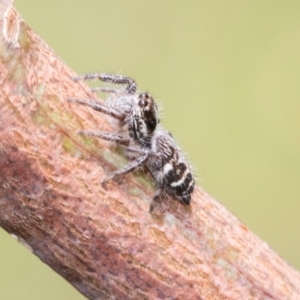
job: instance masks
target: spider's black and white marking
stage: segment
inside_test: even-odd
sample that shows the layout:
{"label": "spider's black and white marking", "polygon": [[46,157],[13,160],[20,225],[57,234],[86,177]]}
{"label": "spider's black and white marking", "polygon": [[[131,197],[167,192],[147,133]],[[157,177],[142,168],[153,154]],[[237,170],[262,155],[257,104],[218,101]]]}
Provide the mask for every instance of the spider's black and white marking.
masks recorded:
{"label": "spider's black and white marking", "polygon": [[93,136],[118,143],[125,146],[126,153],[132,161],[124,168],[116,171],[103,181],[103,184],[109,180],[118,176],[126,174],[133,171],[142,166],[147,168],[158,186],[158,190],[155,194],[153,199],[157,200],[165,195],[169,195],[178,200],[183,204],[189,205],[194,188],[195,182],[190,166],[169,132],[155,128],[158,122],[157,111],[157,107],[152,97],[148,93],[135,94],[136,88],[136,83],[130,78],[118,75],[100,74],[81,75],[75,78],[76,81],[83,79],[93,79],[97,78],[103,81],[118,84],[127,84],[126,88],[121,90],[110,88],[98,88],[93,90],[98,90],[111,93],[107,100],[105,105],[91,100],[69,99],[80,104],[86,105],[96,110],[111,116],[119,121],[120,128],[126,127],[128,132],[119,134],[106,133],[90,131],[80,131],[81,134]]}
{"label": "spider's black and white marking", "polygon": [[151,173],[154,177],[160,190],[158,192],[157,197],[160,193],[165,192],[186,205],[190,204],[191,196],[194,190],[195,181],[190,166],[169,132],[165,131],[156,131],[155,135],[152,139],[152,145],[151,150],[159,154],[161,159],[155,161],[155,158],[150,159],[147,165]]}
{"label": "spider's black and white marking", "polygon": [[142,164],[144,164],[150,172],[154,179],[159,190],[155,193],[154,200],[157,200],[166,194],[178,200],[183,204],[189,205],[194,188],[195,182],[190,166],[169,132],[163,130],[157,129],[154,134],[151,141],[151,148],[135,148],[127,147],[127,151],[137,154],[137,159],[127,166],[127,167],[112,174],[108,179],[110,179],[118,175],[127,173],[137,168]]}

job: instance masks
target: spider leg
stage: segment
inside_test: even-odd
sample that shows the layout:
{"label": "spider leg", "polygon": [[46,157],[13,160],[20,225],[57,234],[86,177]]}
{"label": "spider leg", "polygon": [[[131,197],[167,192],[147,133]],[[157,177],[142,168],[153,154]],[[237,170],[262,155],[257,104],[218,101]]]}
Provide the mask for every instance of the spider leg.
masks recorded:
{"label": "spider leg", "polygon": [[163,195],[163,190],[162,189],[158,189],[155,193],[153,197],[153,201],[159,201],[160,199]]}
{"label": "spider leg", "polygon": [[107,87],[97,87],[90,89],[94,92],[98,92],[111,93],[118,93],[122,92],[118,89]]}
{"label": "spider leg", "polygon": [[164,193],[162,189],[160,187],[155,193],[151,202],[150,205],[149,211],[152,212],[157,206],[161,201],[164,196]]}
{"label": "spider leg", "polygon": [[80,130],[82,131],[78,131],[78,134],[84,135],[93,136],[109,141],[115,142],[122,145],[128,146],[130,142],[130,139],[121,135],[118,135],[110,133],[104,132],[100,132],[85,130]]}
{"label": "spider leg", "polygon": [[88,106],[95,110],[106,114],[119,120],[124,120],[125,116],[125,115],[116,109],[114,108],[109,107],[103,104],[93,100],[94,101],[81,99],[71,98],[67,98],[67,101],[79,103],[79,104]]}
{"label": "spider leg", "polygon": [[104,186],[108,180],[110,180],[118,176],[127,174],[133,171],[146,162],[149,156],[148,154],[143,155],[145,156],[141,156],[131,163],[126,166],[125,168],[121,169],[118,170],[112,173],[112,174],[102,181],[102,186]]}
{"label": "spider leg", "polygon": [[130,152],[141,155],[146,155],[146,153],[149,157],[152,156],[153,156],[157,158],[161,158],[161,155],[158,153],[156,153],[150,150],[146,150],[142,148],[134,147],[129,147],[131,146],[127,147],[126,146],[126,151],[129,152]]}
{"label": "spider leg", "polygon": [[122,84],[127,85],[125,89],[128,93],[133,94],[135,93],[137,87],[136,82],[132,79],[128,77],[120,75],[115,75],[104,73],[89,73],[91,74],[80,75],[72,79],[76,82],[82,80],[89,80],[98,79],[104,82],[106,82],[114,84]]}

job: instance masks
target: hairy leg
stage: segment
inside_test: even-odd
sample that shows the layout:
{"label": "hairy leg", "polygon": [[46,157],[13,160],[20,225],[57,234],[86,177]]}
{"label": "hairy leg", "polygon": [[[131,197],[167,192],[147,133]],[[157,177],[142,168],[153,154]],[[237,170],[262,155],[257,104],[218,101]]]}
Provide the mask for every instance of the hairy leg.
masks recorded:
{"label": "hairy leg", "polygon": [[72,79],[76,82],[82,80],[89,80],[98,79],[104,82],[106,82],[114,84],[122,84],[126,85],[126,86],[125,90],[130,94],[134,94],[136,90],[137,86],[135,81],[129,77],[124,76],[120,75],[116,75],[104,73],[92,73],[88,74],[80,75]]}
{"label": "hairy leg", "polygon": [[124,120],[125,116],[124,114],[118,111],[118,110],[105,105],[94,100],[88,100],[72,98],[67,98],[67,101],[79,103],[79,104],[88,106],[95,110],[106,114],[119,120]]}

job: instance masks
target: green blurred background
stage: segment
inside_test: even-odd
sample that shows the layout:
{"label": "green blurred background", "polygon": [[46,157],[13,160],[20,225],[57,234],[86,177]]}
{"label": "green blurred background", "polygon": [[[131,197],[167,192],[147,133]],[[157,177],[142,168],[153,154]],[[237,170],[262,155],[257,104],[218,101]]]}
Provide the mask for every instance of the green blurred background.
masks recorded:
{"label": "green blurred background", "polygon": [[[163,125],[170,130],[189,157],[197,172],[198,184],[219,201],[293,266],[300,270],[300,217],[300,116],[300,1],[214,1],[145,1],[137,0],[117,1],[67,0],[63,1],[15,0],[15,5],[25,20],[77,74],[94,71],[118,73],[131,76],[137,80],[140,90],[150,91],[164,108],[163,115]],[[85,299],[78,292],[8,234],[0,229],[1,248],[0,253],[0,298],[16,300]]]}

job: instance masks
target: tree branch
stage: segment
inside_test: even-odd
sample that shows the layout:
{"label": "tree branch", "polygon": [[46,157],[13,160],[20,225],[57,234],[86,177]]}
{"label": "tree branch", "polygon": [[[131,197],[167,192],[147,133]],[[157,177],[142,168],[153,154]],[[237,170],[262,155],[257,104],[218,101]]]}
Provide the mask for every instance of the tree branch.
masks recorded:
{"label": "tree branch", "polygon": [[129,175],[118,182],[110,182],[106,191],[99,184],[110,172],[124,164],[124,159],[118,153],[118,149],[103,141],[78,135],[76,131],[80,129],[89,129],[105,131],[113,130],[102,114],[66,101],[68,97],[89,99],[94,97],[87,87],[82,84],[72,82],[71,78],[75,75],[23,21],[8,0],[0,0],[1,93],[0,114],[0,225],[8,232],[18,237],[20,241],[30,247],[33,253],[67,280],[89,299],[229,299],[298,299],[300,292],[300,275],[226,210],[200,188],[196,188],[190,208],[185,207],[171,199],[166,200],[150,215],[149,208],[153,194],[152,181],[145,177]]}

